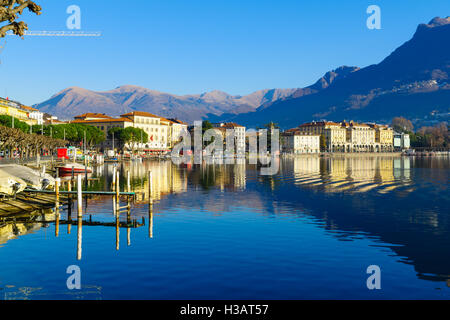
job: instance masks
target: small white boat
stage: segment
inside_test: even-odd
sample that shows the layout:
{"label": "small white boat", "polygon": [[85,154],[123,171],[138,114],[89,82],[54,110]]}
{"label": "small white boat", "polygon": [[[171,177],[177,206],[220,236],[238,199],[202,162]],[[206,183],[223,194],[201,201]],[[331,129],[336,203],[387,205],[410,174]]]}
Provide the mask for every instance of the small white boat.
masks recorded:
{"label": "small white boat", "polygon": [[11,196],[21,192],[26,188],[27,184],[25,181],[17,177],[13,176],[7,172],[1,169],[0,170],[0,194]]}
{"label": "small white boat", "polygon": [[33,189],[37,189],[39,190],[44,189],[53,188],[55,184],[55,179],[51,175],[34,170],[28,167],[14,164],[10,164],[8,165],[0,165],[0,169],[7,173],[13,177],[16,177],[26,182],[27,186]]}

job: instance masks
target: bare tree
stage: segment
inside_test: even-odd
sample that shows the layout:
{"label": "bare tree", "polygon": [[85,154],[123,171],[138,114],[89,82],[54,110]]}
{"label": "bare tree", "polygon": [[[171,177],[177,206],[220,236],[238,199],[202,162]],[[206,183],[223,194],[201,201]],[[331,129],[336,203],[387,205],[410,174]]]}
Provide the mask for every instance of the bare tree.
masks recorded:
{"label": "bare tree", "polygon": [[0,25],[2,25],[0,28],[0,38],[6,36],[7,31],[12,31],[16,35],[22,37],[28,29],[28,27],[26,23],[22,21],[16,21],[20,15],[22,15],[24,9],[28,9],[29,11],[34,13],[40,16],[42,8],[33,1],[29,0],[0,0]]}

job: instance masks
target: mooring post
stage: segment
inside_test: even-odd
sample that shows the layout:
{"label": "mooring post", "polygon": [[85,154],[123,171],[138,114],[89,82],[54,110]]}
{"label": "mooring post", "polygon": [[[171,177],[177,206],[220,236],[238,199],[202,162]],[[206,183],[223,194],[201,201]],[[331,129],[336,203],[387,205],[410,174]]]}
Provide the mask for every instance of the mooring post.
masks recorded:
{"label": "mooring post", "polygon": [[112,190],[115,190],[116,180],[116,171],[117,169],[115,165],[114,165],[113,169],[113,173],[112,186]]}
{"label": "mooring post", "polygon": [[56,217],[55,226],[55,237],[59,237],[59,228],[60,216],[59,209],[57,206],[55,209],[55,219]]}
{"label": "mooring post", "polygon": [[119,215],[117,215],[116,218],[116,250],[119,251],[120,239],[120,222]]}
{"label": "mooring post", "polygon": [[116,197],[117,209],[119,212],[120,208],[119,206],[120,204],[120,189],[119,172],[117,169],[116,174]]}
{"label": "mooring post", "polygon": [[46,172],[46,167],[47,166],[43,165],[42,170],[42,176],[44,176]]}
{"label": "mooring post", "polygon": [[85,188],[87,191],[88,183],[88,173],[86,161],[85,162]]}
{"label": "mooring post", "polygon": [[78,213],[78,217],[81,218],[82,216],[82,182],[81,175],[78,175],[77,178],[78,178],[77,185],[77,199]]}
{"label": "mooring post", "polygon": [[149,188],[149,205],[152,205],[153,203],[152,195],[153,187],[152,171],[151,170],[148,172]]}
{"label": "mooring post", "polygon": [[149,238],[153,238],[153,209],[152,205],[149,205],[149,217],[148,234]]}
{"label": "mooring post", "polygon": [[59,192],[61,180],[62,179],[58,178],[56,179],[55,180],[55,187],[56,203],[57,208],[59,205],[60,196]]}
{"label": "mooring post", "polygon": [[[79,260],[79,262],[82,258],[82,217],[80,216],[78,217],[77,234],[77,260]],[[81,187],[81,184],[80,185]]]}
{"label": "mooring post", "polygon": [[127,192],[131,192],[131,188],[130,177],[130,172],[128,169],[127,174]]}
{"label": "mooring post", "polygon": [[131,221],[131,213],[129,209],[127,212],[127,225],[128,223],[127,230],[127,245],[130,246],[131,244],[131,229],[129,225],[130,225]]}

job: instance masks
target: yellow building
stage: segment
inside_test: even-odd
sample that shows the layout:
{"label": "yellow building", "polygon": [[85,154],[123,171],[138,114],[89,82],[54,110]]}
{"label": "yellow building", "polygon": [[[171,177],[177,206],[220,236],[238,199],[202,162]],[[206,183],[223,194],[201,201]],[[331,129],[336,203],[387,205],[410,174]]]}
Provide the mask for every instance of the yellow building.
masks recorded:
{"label": "yellow building", "polygon": [[346,130],[338,123],[327,121],[313,122],[304,124],[299,126],[299,131],[305,133],[312,135],[323,135],[325,138],[328,152],[344,152],[346,144]]}
{"label": "yellow building", "polygon": [[393,129],[385,125],[370,124],[371,128],[375,129],[375,151],[380,152],[392,152],[394,148],[393,144],[394,138],[394,134]]}
{"label": "yellow building", "polygon": [[389,152],[393,151],[393,130],[385,125],[357,123],[353,121],[348,122],[344,121],[339,123],[325,121],[313,122],[304,124],[295,129],[303,133],[324,135],[328,152]]}
{"label": "yellow building", "polygon": [[8,100],[6,99],[0,98],[0,114],[7,115],[15,118],[19,120],[27,123],[32,125],[34,124],[38,124],[33,122],[33,120],[29,118],[29,111],[26,111],[28,110],[22,108],[22,105],[13,101]]}
{"label": "yellow building", "polygon": [[345,121],[341,123],[342,127],[346,129],[346,152],[375,152],[375,130],[366,124],[362,124],[353,122],[354,121],[346,122]]}

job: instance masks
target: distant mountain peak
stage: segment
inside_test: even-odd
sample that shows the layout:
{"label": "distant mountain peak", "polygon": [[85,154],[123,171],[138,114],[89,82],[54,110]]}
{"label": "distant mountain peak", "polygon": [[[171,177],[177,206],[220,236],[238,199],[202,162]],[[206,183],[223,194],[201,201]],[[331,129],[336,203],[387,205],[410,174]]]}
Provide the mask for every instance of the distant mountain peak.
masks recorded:
{"label": "distant mountain peak", "polygon": [[331,85],[334,81],[341,78],[345,78],[347,76],[351,73],[358,71],[361,68],[354,66],[345,66],[345,65],[337,68],[333,70],[328,72],[312,86],[312,88],[317,89],[324,89]]}
{"label": "distant mountain peak", "polygon": [[443,18],[437,17],[433,18],[427,25],[427,26],[433,28],[431,27],[436,27],[448,24],[450,24],[450,16],[445,17],[447,18]]}
{"label": "distant mountain peak", "polygon": [[437,17],[433,18],[428,24],[420,24],[417,29],[417,31],[422,31],[431,29],[444,26],[450,24],[450,16],[445,17],[447,18],[443,18]]}

